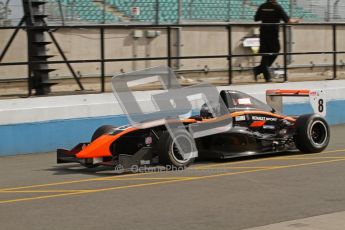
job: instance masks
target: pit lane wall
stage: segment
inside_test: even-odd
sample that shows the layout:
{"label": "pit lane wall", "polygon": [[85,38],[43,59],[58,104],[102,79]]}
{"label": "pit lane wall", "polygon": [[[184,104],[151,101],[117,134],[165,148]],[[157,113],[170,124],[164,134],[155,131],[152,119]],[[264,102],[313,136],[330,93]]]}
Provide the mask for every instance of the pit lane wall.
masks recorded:
{"label": "pit lane wall", "polygon": [[[54,151],[58,148],[70,148],[80,142],[88,142],[94,131],[97,127],[106,124],[111,124],[117,126],[123,125],[127,123],[127,119],[112,93],[101,94],[49,97],[4,100],[0,101],[0,156]],[[326,92],[327,98],[327,121],[331,124],[345,124],[345,80],[337,80],[335,81],[283,83],[279,84],[265,84],[234,86],[217,87],[219,90],[228,89],[232,89],[242,91],[251,95],[265,102],[265,91],[268,89],[322,89]],[[296,115],[313,112],[307,98],[288,97],[284,102],[284,113]],[[145,91],[135,93],[136,98],[138,98],[142,107],[150,109],[152,105],[149,101],[151,95],[160,91]]]}

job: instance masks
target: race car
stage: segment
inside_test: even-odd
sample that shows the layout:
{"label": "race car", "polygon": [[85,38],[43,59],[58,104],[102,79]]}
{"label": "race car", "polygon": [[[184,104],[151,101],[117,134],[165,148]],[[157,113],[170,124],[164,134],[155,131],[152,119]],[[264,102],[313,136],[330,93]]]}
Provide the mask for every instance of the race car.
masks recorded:
{"label": "race car", "polygon": [[[195,142],[198,152],[198,158],[226,159],[230,158],[293,151],[299,150],[304,153],[317,153],[323,151],[328,145],[330,138],[330,132],[329,125],[323,117],[326,111],[326,102],[322,95],[322,91],[300,90],[267,90],[266,95],[267,104],[245,93],[233,90],[222,90],[219,95],[219,99],[226,105],[227,111],[225,116],[232,119],[231,129],[217,134],[195,138],[189,132],[190,125],[214,122],[224,117],[213,117],[210,106],[204,104],[201,108],[199,113],[181,121],[186,128],[177,130],[173,138],[165,125],[159,123],[148,128],[140,128],[129,125],[118,127],[111,125],[105,125],[98,128],[91,137],[91,141],[87,143],[80,143],[71,150],[57,149],[57,164],[77,162],[86,167],[90,168],[103,165],[126,169],[133,167],[151,166],[162,165],[170,168],[174,167],[183,168],[188,166],[194,161],[196,157],[185,157],[181,152],[181,146],[188,151],[190,143]],[[282,98],[288,96],[296,96],[309,97],[315,113],[296,116],[281,115],[282,103]]]}

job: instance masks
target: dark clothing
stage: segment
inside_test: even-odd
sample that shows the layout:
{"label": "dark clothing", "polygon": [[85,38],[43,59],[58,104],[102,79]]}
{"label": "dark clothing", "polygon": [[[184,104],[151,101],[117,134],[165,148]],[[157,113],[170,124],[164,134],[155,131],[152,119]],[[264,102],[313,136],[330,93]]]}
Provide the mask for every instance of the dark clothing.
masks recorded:
{"label": "dark clothing", "polygon": [[[273,37],[269,34],[261,33],[260,36],[260,48],[259,52],[262,53],[278,53],[280,50],[280,45],[278,37]],[[277,55],[273,54],[269,55],[263,55],[261,59],[261,62],[259,66],[255,67],[254,71],[257,75],[261,73],[263,74],[266,80],[270,80],[271,76],[270,77],[269,67],[273,64],[277,57]]]}
{"label": "dark clothing", "polygon": [[[261,5],[260,6],[256,13],[254,20],[256,21],[260,21],[263,23],[278,23],[283,20],[286,24],[289,20],[289,17],[284,10],[277,2],[273,1],[267,1],[267,2]],[[273,36],[274,35],[278,36],[279,28],[279,26],[275,25],[262,25],[260,29],[261,33],[267,33]]]}
{"label": "dark clothing", "polygon": [[[273,1],[268,1],[261,5],[257,11],[255,17],[255,21],[262,21],[262,23],[279,23],[282,19],[285,23],[289,21],[289,17],[283,9],[277,2]],[[259,53],[277,53],[280,51],[279,34],[279,25],[266,25],[262,24],[260,28],[260,48]],[[273,63],[277,57],[277,55],[263,55],[260,66],[254,67],[254,74],[257,75],[263,73],[266,80],[270,80],[271,77],[269,72],[269,68]]]}

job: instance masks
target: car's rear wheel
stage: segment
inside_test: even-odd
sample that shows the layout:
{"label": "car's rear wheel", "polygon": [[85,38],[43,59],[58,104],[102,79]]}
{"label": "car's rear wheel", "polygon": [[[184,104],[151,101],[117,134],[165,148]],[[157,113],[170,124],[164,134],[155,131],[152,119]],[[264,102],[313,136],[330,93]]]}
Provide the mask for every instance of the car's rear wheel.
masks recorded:
{"label": "car's rear wheel", "polygon": [[173,137],[172,137],[168,131],[163,132],[159,139],[158,145],[157,147],[159,159],[160,164],[172,169],[175,168],[179,169],[180,168],[184,168],[190,165],[195,159],[194,155],[195,153],[195,146],[194,141],[191,136],[189,132],[185,130],[179,130],[175,131]]}
{"label": "car's rear wheel", "polygon": [[315,114],[309,114],[307,115],[303,115],[297,118],[296,123],[296,134],[294,138],[296,147],[302,152],[307,153],[317,153],[322,151],[329,145],[330,135],[329,126],[325,119],[319,115]]}

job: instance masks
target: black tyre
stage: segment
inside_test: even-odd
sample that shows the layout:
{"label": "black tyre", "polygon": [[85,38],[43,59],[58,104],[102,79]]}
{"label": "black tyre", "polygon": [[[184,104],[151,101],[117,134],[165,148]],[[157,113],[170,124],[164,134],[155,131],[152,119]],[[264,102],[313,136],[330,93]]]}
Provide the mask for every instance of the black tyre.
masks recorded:
{"label": "black tyre", "polygon": [[[192,154],[195,149],[194,146],[194,141],[189,132],[185,130],[181,129],[174,133],[174,140],[168,131],[164,131],[160,137],[157,148],[160,163],[170,169],[178,168],[176,169],[184,168],[190,165],[195,159]],[[190,157],[184,158],[176,144],[176,141],[178,141],[180,146],[185,154],[191,154]]]}
{"label": "black tyre", "polygon": [[81,165],[83,165],[85,167],[90,169],[95,168],[96,168],[100,165],[94,164],[91,162],[87,161]]}
{"label": "black tyre", "polygon": [[[93,133],[91,140],[91,142],[95,140],[99,137],[105,134],[113,132],[117,127],[116,126],[108,125],[104,125],[95,130],[97,131]],[[82,165],[87,168],[94,168],[98,167],[98,165],[88,161],[82,164]]]}
{"label": "black tyre", "polygon": [[99,137],[105,134],[111,133],[117,128],[116,126],[108,125],[104,125],[100,127],[93,133],[91,140],[92,141],[96,140]]}
{"label": "black tyre", "polygon": [[320,115],[314,114],[310,114],[306,115],[303,115],[297,118],[296,123],[296,127],[295,144],[298,149],[302,152],[307,153],[317,153],[322,151],[328,146],[330,138],[330,134],[329,127],[328,123]]}

